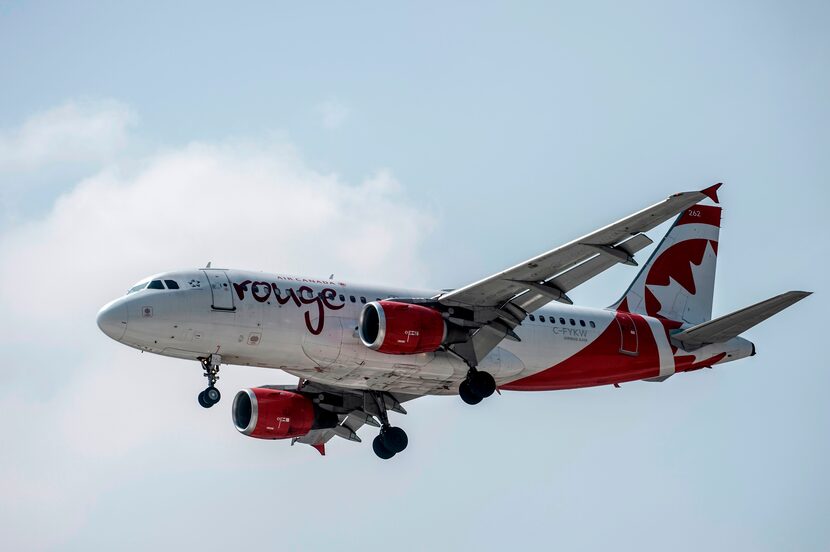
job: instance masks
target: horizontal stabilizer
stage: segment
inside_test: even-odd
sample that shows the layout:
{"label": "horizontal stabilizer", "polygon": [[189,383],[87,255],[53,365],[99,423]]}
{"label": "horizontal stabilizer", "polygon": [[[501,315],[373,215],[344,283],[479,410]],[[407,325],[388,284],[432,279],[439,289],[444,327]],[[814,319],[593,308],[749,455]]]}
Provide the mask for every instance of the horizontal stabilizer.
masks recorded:
{"label": "horizontal stabilizer", "polygon": [[672,340],[680,344],[685,350],[692,350],[707,344],[725,342],[735,337],[811,294],[811,292],[795,291],[790,291],[721,317],[699,324],[673,335]]}

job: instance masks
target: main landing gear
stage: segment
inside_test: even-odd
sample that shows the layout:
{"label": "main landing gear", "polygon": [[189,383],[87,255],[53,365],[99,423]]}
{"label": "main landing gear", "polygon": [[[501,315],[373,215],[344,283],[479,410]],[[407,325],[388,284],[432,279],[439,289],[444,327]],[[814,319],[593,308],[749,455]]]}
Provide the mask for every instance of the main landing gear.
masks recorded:
{"label": "main landing gear", "polygon": [[471,405],[477,404],[494,393],[496,389],[496,383],[493,377],[490,373],[471,368],[468,373],[466,379],[459,385],[459,395],[464,402]]}
{"label": "main landing gear", "polygon": [[376,405],[381,423],[381,428],[380,432],[374,439],[372,444],[373,450],[378,457],[385,460],[391,458],[406,449],[408,442],[408,438],[405,432],[402,428],[390,426],[385,401],[382,393],[376,392],[372,392],[372,396]]}
{"label": "main landing gear", "polygon": [[198,394],[198,402],[204,408],[210,408],[221,400],[221,392],[214,386],[219,378],[218,374],[221,360],[220,355],[212,354],[207,357],[199,359],[204,371],[204,375],[208,380],[208,387]]}

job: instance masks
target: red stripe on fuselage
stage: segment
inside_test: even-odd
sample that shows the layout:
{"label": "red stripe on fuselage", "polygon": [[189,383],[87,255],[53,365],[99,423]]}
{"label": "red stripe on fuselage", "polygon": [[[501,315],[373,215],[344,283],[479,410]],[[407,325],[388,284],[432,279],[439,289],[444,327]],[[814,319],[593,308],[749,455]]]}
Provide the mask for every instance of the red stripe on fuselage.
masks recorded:
{"label": "red stripe on fuselage", "polygon": [[598,338],[576,354],[560,363],[535,374],[501,386],[504,390],[531,391],[558,390],[612,384],[659,376],[660,364],[657,346],[652,330],[643,316],[631,313],[638,336],[638,355],[632,355],[621,352],[621,338],[620,329],[616,321],[611,323]]}

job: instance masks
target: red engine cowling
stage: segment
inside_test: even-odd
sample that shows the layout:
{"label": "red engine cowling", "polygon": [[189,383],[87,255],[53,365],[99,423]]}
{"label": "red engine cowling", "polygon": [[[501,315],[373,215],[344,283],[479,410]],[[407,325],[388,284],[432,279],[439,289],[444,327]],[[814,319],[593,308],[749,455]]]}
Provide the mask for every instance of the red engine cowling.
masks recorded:
{"label": "red engine cowling", "polygon": [[362,344],[374,350],[389,354],[412,354],[436,351],[444,342],[447,336],[447,325],[440,312],[425,306],[383,300],[368,303],[361,312],[359,323],[359,333]]}
{"label": "red engine cowling", "polygon": [[232,407],[232,416],[235,427],[244,435],[264,439],[282,439],[303,436],[311,430],[315,420],[314,406],[311,400],[300,394],[288,391],[264,388],[254,388],[240,390],[235,396]]}

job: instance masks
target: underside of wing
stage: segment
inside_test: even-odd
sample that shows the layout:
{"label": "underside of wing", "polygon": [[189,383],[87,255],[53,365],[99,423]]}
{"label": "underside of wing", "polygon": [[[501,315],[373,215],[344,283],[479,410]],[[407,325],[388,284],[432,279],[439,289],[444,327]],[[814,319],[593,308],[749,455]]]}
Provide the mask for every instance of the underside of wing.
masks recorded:
{"label": "underside of wing", "polygon": [[313,399],[317,407],[336,414],[338,423],[332,427],[313,429],[303,436],[292,439],[292,444],[296,443],[307,444],[315,448],[320,454],[325,455],[325,444],[333,438],[338,437],[355,442],[363,441],[356,433],[364,425],[380,427],[381,412],[391,411],[406,415],[406,411],[401,404],[418,396],[398,393],[380,392],[373,393],[365,390],[349,389],[302,379],[297,386],[263,386],[269,388],[296,390]]}
{"label": "underside of wing", "polygon": [[[357,431],[367,422],[367,418],[363,416],[349,414],[338,416],[340,423],[333,428],[321,429],[313,430],[304,436],[293,439],[292,444],[296,443],[307,444],[318,450],[321,454],[325,455],[325,444],[334,437],[338,436],[347,440],[357,442],[362,442],[361,438],[357,435]],[[375,421],[373,425],[380,425]]]}

